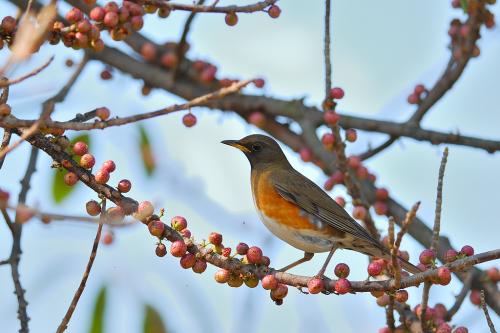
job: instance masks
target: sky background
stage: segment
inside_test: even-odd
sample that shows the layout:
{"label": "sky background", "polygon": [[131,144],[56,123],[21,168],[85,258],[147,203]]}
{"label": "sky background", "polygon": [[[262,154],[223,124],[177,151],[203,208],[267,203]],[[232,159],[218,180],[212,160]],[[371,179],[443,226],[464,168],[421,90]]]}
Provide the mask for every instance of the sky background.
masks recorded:
{"label": "sky background", "polygon": [[[214,267],[210,267],[201,276],[182,269],[170,255],[160,259],[154,255],[155,241],[142,226],[118,229],[112,246],[101,246],[90,277],[67,332],[84,332],[88,330],[94,301],[99,288],[105,285],[109,291],[106,327],[108,332],[141,332],[144,303],[154,305],[172,332],[268,332],[277,329],[289,332],[374,332],[385,323],[384,311],[369,294],[341,296],[303,295],[291,288],[283,306],[277,308],[262,288],[230,288],[213,281]],[[261,224],[254,210],[250,189],[248,162],[240,153],[219,143],[223,139],[236,139],[260,131],[234,115],[196,107],[198,125],[187,130],[181,123],[182,112],[144,122],[157,158],[158,168],[153,178],[146,178],[139,155],[137,125],[125,126],[92,133],[92,150],[99,164],[108,159],[114,159],[118,167],[109,184],[128,177],[134,183],[130,196],[138,200],[149,200],[166,209],[167,216],[184,215],[194,236],[200,241],[212,231],[222,232],[226,246],[234,247],[240,241],[262,247],[274,266],[281,267],[302,255],[299,251],[273,238]],[[449,38],[447,32],[450,20],[461,15],[460,10],[453,10],[447,1],[333,1],[332,32],[333,82],[347,93],[338,108],[348,114],[404,121],[415,109],[406,103],[406,97],[418,82],[430,87],[447,63]],[[320,105],[324,82],[322,51],[324,2],[280,1],[282,13],[278,20],[270,19],[266,13],[242,14],[236,27],[225,26],[223,15],[207,14],[196,17],[190,37],[190,58],[206,60],[218,65],[220,77],[266,78],[263,94],[289,99],[305,96],[307,104]],[[28,310],[32,332],[51,332],[59,324],[72,298],[88,259],[96,227],[82,223],[55,222],[47,226],[33,219],[23,230],[21,276],[29,304]],[[451,145],[445,179],[442,229],[456,247],[471,243],[478,252],[498,248],[499,220],[496,208],[499,202],[500,155]],[[452,131],[500,140],[498,125],[500,121],[499,66],[500,42],[498,29],[482,32],[480,57],[471,61],[459,82],[429,113],[422,123],[425,128]],[[402,138],[389,149],[369,160],[367,167],[378,175],[377,185],[388,187],[393,195],[407,207],[419,200],[423,202],[418,215],[429,224],[433,219],[437,173],[443,147]],[[55,119],[65,119],[103,105],[119,116],[151,110],[182,101],[164,91],[154,90],[148,98],[140,95],[140,83],[115,71],[113,80],[104,82],[98,78],[103,65],[90,63],[64,103],[56,106]],[[82,55],[59,46],[47,46],[11,76],[17,76],[42,63],[55,53],[54,63],[36,78],[12,87],[10,100],[15,116],[31,118],[39,114],[41,102],[58,91],[72,72],[63,65],[68,56],[76,61]],[[27,201],[47,211],[85,215],[84,202],[95,197],[94,193],[80,185],[62,205],[55,205],[50,193],[53,172],[50,159],[42,152]],[[0,326],[4,332],[16,332],[19,325],[16,315],[17,307],[8,265],[0,268]],[[25,143],[8,156],[0,174],[0,185],[16,198],[30,148]],[[186,14],[175,12],[166,20],[150,18],[142,32],[158,42],[178,41]],[[480,310],[466,302],[452,323],[469,326],[471,332],[485,332],[486,323]],[[333,259],[330,270],[339,262],[349,262],[352,279],[364,280],[367,261],[363,255],[341,250]],[[450,307],[461,285],[454,278],[447,288],[432,288],[430,305],[441,301]],[[312,166],[304,164],[290,150],[284,149],[292,164],[320,185],[327,178]],[[349,146],[350,153],[364,151],[369,143],[381,142],[385,137],[361,132],[360,142]],[[310,275],[322,265],[325,255],[317,255],[312,261],[294,269],[293,273]],[[4,224],[0,224],[0,259],[9,256],[11,236]],[[421,247],[408,237],[403,243],[415,262]],[[409,304],[419,303],[421,289],[411,288]],[[15,14],[15,8],[2,1],[0,8],[2,14]],[[0,50],[0,64],[6,59],[9,51]],[[494,323],[500,327],[500,319],[492,313]],[[385,230],[386,224],[382,219],[377,226]],[[62,13],[70,8],[60,4]],[[497,5],[492,11],[499,17]],[[249,87],[248,92],[260,92]]]}

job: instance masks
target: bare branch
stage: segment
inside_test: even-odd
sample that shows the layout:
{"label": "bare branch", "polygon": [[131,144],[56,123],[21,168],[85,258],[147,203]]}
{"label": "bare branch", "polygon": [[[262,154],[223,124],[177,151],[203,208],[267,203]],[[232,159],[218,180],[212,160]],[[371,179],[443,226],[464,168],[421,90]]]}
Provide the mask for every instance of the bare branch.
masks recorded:
{"label": "bare branch", "polygon": [[431,250],[438,251],[439,241],[440,225],[441,217],[442,197],[443,185],[443,181],[448,154],[448,148],[445,148],[443,153],[439,171],[437,189],[437,193],[435,213],[435,217],[433,231],[433,239],[431,245]]}
{"label": "bare branch", "polygon": [[148,2],[155,5],[160,8],[168,8],[172,10],[178,10],[195,12],[212,13],[228,13],[235,12],[250,13],[260,11],[274,4],[278,0],[267,0],[258,2],[253,4],[242,6],[237,6],[235,5],[219,7],[211,5],[210,6],[181,4],[173,3],[161,0],[148,0]]}
{"label": "bare branch", "polygon": [[18,78],[11,80],[4,81],[0,81],[0,88],[1,88],[12,85],[17,84],[40,73],[42,71],[49,66],[54,59],[54,56],[51,56],[47,62],[37,68],[36,68],[30,72]]}
{"label": "bare branch", "polygon": [[485,301],[485,295],[484,290],[481,290],[481,306],[482,308],[489,327],[491,333],[496,333],[496,332],[495,328],[488,311]]}

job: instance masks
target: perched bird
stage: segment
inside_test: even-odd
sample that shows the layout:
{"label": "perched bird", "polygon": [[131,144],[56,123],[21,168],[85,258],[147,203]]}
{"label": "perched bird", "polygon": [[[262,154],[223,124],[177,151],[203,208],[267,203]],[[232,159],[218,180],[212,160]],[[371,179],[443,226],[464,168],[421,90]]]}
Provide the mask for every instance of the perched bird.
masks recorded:
{"label": "perched bird", "polygon": [[[270,137],[262,135],[250,135],[240,140],[226,140],[221,142],[238,149],[245,154],[251,164],[251,186],[255,205],[261,220],[270,231],[282,240],[296,248],[305,252],[303,257],[280,270],[285,271],[302,263],[311,260],[315,253],[330,251],[327,259],[317,276],[323,276],[329,262],[336,249],[347,249],[363,253],[370,256],[387,259],[391,259],[390,251],[374,238],[339,205],[317,185],[292,167],[277,142]],[[421,272],[417,267],[399,257],[402,268],[412,273]]]}

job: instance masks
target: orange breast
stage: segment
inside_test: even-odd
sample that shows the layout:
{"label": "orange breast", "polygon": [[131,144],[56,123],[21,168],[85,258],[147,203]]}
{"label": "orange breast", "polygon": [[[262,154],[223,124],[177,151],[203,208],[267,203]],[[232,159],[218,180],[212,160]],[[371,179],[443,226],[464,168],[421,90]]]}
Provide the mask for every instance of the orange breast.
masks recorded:
{"label": "orange breast", "polygon": [[296,229],[306,229],[317,230],[318,228],[314,224],[310,222],[307,216],[303,213],[299,207],[283,198],[276,190],[269,180],[270,171],[258,173],[260,174],[252,172],[252,185],[255,203],[257,207],[265,217],[273,220],[281,225]]}

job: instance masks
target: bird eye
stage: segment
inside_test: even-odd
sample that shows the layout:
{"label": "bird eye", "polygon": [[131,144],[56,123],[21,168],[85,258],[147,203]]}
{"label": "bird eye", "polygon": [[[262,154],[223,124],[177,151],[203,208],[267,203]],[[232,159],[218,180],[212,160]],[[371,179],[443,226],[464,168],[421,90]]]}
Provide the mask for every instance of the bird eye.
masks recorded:
{"label": "bird eye", "polygon": [[253,144],[252,147],[251,147],[253,151],[258,152],[262,150],[262,146],[260,144],[256,143],[257,144]]}

